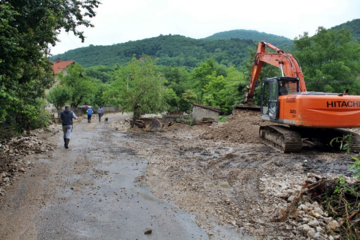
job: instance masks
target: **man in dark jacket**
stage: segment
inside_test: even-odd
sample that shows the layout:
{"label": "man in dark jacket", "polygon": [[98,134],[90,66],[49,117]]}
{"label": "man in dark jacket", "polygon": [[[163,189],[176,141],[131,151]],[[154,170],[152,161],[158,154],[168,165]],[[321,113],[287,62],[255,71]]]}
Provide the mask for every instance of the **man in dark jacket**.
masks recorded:
{"label": "man in dark jacket", "polygon": [[69,106],[65,106],[65,110],[61,112],[61,117],[63,130],[64,136],[64,146],[67,150],[70,139],[73,127],[73,118],[78,119],[78,117],[71,111]]}

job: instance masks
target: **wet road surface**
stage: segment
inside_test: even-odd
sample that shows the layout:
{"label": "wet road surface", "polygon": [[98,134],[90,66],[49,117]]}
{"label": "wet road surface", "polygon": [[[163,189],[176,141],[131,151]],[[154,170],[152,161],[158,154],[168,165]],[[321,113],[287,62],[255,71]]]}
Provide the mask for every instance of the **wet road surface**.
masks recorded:
{"label": "wet road surface", "polygon": [[[198,227],[194,216],[181,210],[177,206],[154,197],[144,181],[144,175],[148,164],[146,158],[139,159],[131,150],[123,146],[128,140],[126,134],[116,132],[109,128],[107,123],[99,123],[95,117],[92,122],[88,123],[84,120],[80,123],[75,123],[71,141],[67,150],[63,148],[62,136],[57,135],[58,145],[56,150],[46,155],[37,156],[35,166],[17,181],[9,190],[4,204],[0,209],[0,239],[166,239],[210,239],[204,230]],[[127,114],[108,115],[110,121],[127,117]],[[147,235],[143,234],[146,228],[152,228],[152,233]]]}

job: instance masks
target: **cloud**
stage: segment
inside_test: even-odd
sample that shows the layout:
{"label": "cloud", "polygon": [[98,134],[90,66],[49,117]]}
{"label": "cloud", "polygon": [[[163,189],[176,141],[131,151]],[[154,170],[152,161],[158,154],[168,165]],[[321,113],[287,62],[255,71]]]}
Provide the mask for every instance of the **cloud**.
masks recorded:
{"label": "cloud", "polygon": [[62,40],[52,50],[53,54],[62,53],[71,49],[92,45],[108,45],[156,37],[160,35],[177,34],[193,38],[203,38],[219,32],[237,29],[255,30],[286,37],[291,39],[306,32],[313,36],[319,26],[329,28],[358,18],[358,11],[360,7],[360,0],[316,0],[289,1],[281,0],[266,1],[262,0],[253,1],[225,0],[220,1],[190,0],[175,1],[171,0],[134,0],[130,1],[104,0],[97,10],[97,16],[90,21],[95,24],[95,28],[80,28],[85,32],[86,40],[84,44],[71,34],[62,34],[58,37]]}

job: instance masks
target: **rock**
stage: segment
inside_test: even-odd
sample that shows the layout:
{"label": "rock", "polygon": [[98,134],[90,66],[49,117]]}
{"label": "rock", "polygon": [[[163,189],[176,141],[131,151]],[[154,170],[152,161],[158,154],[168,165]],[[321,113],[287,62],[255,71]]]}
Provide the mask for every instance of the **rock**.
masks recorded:
{"label": "rock", "polygon": [[319,226],[319,224],[318,220],[315,219],[311,221],[307,224],[311,227],[315,227]]}
{"label": "rock", "polygon": [[152,233],[152,229],[151,228],[147,228],[144,230],[144,234],[151,234]]}
{"label": "rock", "polygon": [[310,211],[309,214],[314,217],[319,218],[321,217],[321,214],[318,213],[313,211]]}
{"label": "rock", "polygon": [[324,214],[323,210],[319,207],[315,207],[313,211],[315,213],[320,214],[318,215],[323,215]]}
{"label": "rock", "polygon": [[319,232],[316,232],[313,236],[314,239],[325,239],[323,235]]}
{"label": "rock", "polygon": [[322,218],[324,222],[328,223],[334,219],[331,217],[324,217]]}
{"label": "rock", "polygon": [[331,231],[336,230],[338,227],[339,229],[339,223],[337,221],[333,220],[331,221],[327,224],[327,229]]}
{"label": "rock", "polygon": [[295,198],[294,194],[293,196],[292,194],[287,200],[288,202],[292,202]]}
{"label": "rock", "polygon": [[309,225],[305,224],[302,225],[297,228],[304,233],[306,235],[308,231],[312,230],[311,229],[311,227]]}
{"label": "rock", "polygon": [[311,211],[310,210],[308,206],[304,204],[301,204],[298,208],[303,210],[307,212]]}
{"label": "rock", "polygon": [[315,233],[316,235],[316,231],[312,228],[307,232],[307,236],[312,239],[314,239]]}

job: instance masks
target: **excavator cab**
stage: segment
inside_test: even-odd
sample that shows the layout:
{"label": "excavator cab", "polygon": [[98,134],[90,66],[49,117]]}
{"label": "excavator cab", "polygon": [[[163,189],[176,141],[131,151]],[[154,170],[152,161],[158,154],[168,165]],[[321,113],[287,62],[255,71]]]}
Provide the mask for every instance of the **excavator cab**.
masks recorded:
{"label": "excavator cab", "polygon": [[266,115],[272,120],[277,120],[279,116],[279,97],[299,92],[299,79],[290,77],[274,77],[272,78],[268,78],[263,82],[262,87],[262,97],[260,110],[262,115]]}

